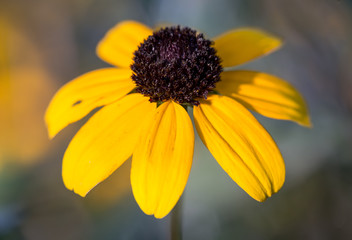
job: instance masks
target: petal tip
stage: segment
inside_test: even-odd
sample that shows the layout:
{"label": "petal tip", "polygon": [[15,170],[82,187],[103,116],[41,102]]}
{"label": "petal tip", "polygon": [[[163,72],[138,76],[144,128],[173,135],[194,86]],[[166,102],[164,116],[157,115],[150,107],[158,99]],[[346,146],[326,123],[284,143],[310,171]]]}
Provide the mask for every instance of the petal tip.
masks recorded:
{"label": "petal tip", "polygon": [[273,40],[273,46],[277,48],[276,49],[281,47],[284,43],[284,40],[281,38],[276,36],[272,36]]}
{"label": "petal tip", "polygon": [[[270,36],[271,38],[271,44],[268,44],[267,47],[264,52],[262,56],[265,56],[272,54],[272,53],[277,51],[278,50],[282,47],[284,43],[283,39],[280,38],[275,36]],[[261,57],[261,56],[257,56],[260,57]]]}
{"label": "petal tip", "polygon": [[48,132],[48,136],[49,140],[52,140],[56,135],[56,134],[49,131]]}
{"label": "petal tip", "polygon": [[293,121],[300,125],[301,126],[306,127],[311,129],[312,127],[313,129],[313,123],[312,125],[311,119],[308,113],[307,113],[299,119],[297,120],[291,120]]}
{"label": "petal tip", "polygon": [[46,123],[48,137],[50,141],[51,140],[57,135],[57,132],[52,129],[49,125],[50,124]]}
{"label": "petal tip", "polygon": [[91,190],[92,188],[88,190],[75,186],[73,186],[66,180],[68,179],[63,179],[64,184],[67,189],[74,192],[75,194],[79,195],[79,196],[84,198]]}
{"label": "petal tip", "polygon": [[86,197],[86,196],[90,191],[90,189],[87,193],[87,191],[81,191],[74,189],[74,192],[81,197],[84,197],[82,198]]}
{"label": "petal tip", "polygon": [[165,217],[170,213],[168,212],[169,213],[164,214],[166,213],[161,214],[157,213],[154,214],[154,217],[157,219],[161,219]]}
{"label": "petal tip", "polygon": [[256,199],[258,202],[262,203],[266,201],[269,197],[266,197],[262,199]]}
{"label": "petal tip", "polygon": [[278,192],[282,187],[283,183],[278,189],[273,191],[273,192],[266,193],[259,197],[254,198],[253,196],[253,198],[257,201],[261,203],[265,202],[266,200],[270,198],[277,193],[278,193]]}
{"label": "petal tip", "polygon": [[51,126],[49,118],[49,112],[50,104],[46,111],[44,117],[44,122],[46,127],[49,140],[52,140],[55,136],[57,133],[54,132]]}
{"label": "petal tip", "polygon": [[310,118],[308,115],[307,117],[304,121],[303,123],[302,121],[302,126],[312,129],[310,128],[313,128],[313,123],[312,123]]}

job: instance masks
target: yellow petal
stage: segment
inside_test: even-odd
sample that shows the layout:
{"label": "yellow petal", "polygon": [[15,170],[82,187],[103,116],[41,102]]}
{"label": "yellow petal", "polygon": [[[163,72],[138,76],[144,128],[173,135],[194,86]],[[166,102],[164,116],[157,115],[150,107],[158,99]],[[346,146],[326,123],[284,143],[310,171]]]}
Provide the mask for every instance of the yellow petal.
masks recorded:
{"label": "yellow petal", "polygon": [[287,82],[274,76],[264,73],[249,71],[230,71],[228,72],[223,72],[221,76],[221,81],[217,84],[216,89],[218,91],[222,94],[232,97],[240,102],[249,109],[253,110],[267,117],[278,119],[294,121],[304,126],[311,126],[310,120],[307,108],[304,100],[297,90]]}
{"label": "yellow petal", "polygon": [[137,50],[139,45],[150,35],[153,33],[151,29],[144,25],[140,23],[133,21],[123,21],[108,31],[104,38],[100,41],[97,47],[97,55],[103,60],[111,64],[116,66],[128,68],[132,63],[133,53]]}
{"label": "yellow petal", "polygon": [[180,197],[186,185],[192,163],[194,144],[194,134],[191,120],[183,107],[171,101],[163,104],[155,110],[154,114],[149,117],[141,131],[141,137],[132,158],[131,182],[134,196],[141,209],[147,214],[152,215],[153,213],[156,218],[161,218],[167,215],[175,205]]}
{"label": "yellow petal", "polygon": [[239,65],[257,58],[270,53],[280,47],[282,43],[280,39],[260,30],[248,28],[243,28],[241,29],[235,30],[227,32],[222,35],[215,38],[214,40],[215,44],[214,47],[217,51],[218,56],[222,59],[222,67],[230,67]]}
{"label": "yellow petal", "polygon": [[285,166],[281,155],[275,143],[271,137],[252,115],[249,111],[244,108],[241,104],[230,98],[223,96],[213,95],[208,97],[208,101],[203,101],[198,107],[194,107],[194,116],[196,128],[203,142],[221,166],[234,181],[252,197],[259,201],[263,201],[279,190],[284,183],[285,173]]}
{"label": "yellow petal", "polygon": [[91,189],[110,175],[127,159],[131,156],[137,142],[140,131],[140,123],[144,116],[152,111],[156,108],[156,104],[150,103],[147,98],[139,94],[130,94],[116,102],[104,107],[93,116],[89,120],[79,131],[71,141],[66,151],[64,156],[62,173],[65,186],[69,189],[74,191],[81,196],[85,196]]}
{"label": "yellow petal", "polygon": [[49,137],[52,138],[60,131],[69,124],[79,120],[97,107],[105,105],[117,100],[131,91],[135,86],[130,77],[132,75],[131,70],[127,69],[106,68],[93,71],[80,76],[63,86],[56,94],[52,100],[46,112],[45,120],[48,127]]}

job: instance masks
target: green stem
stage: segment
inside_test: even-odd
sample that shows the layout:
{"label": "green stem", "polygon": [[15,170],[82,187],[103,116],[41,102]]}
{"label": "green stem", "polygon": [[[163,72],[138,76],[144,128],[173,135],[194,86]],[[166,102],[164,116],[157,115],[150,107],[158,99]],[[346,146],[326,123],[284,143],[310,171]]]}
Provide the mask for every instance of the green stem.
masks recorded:
{"label": "green stem", "polygon": [[182,209],[182,198],[180,198],[174,209],[173,208],[171,215],[171,240],[182,240],[182,213],[181,215]]}

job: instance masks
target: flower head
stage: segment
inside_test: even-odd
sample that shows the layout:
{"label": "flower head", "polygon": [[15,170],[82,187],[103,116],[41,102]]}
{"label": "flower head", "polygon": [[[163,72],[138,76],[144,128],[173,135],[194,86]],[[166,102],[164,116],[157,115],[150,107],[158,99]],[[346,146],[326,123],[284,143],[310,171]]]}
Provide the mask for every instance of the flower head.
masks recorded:
{"label": "flower head", "polygon": [[145,213],[161,218],[168,214],[175,205],[183,192],[191,169],[194,144],[194,133],[192,123],[186,109],[193,107],[193,114],[197,131],[203,142],[221,166],[237,184],[256,200],[263,201],[279,190],[283,186],[285,175],[285,166],[280,152],[272,138],[246,108],[268,117],[293,121],[305,126],[311,125],[303,98],[290,84],[272,75],[251,71],[227,71],[227,67],[233,67],[269,53],[278,48],[282,44],[279,39],[262,31],[248,28],[228,32],[210,41],[201,34],[189,28],[175,27],[165,28],[154,32],[145,25],[131,21],[125,21],[112,28],[97,46],[97,53],[100,58],[117,67],[96,70],[85,74],[68,83],[58,91],[49,106],[46,114],[49,136],[53,137],[67,125],[80,119],[97,107],[104,106],[89,119],[72,140],[64,156],[63,165],[63,179],[66,187],[83,197],[95,186],[106,178],[132,155],[131,182],[133,193],[138,204]]}
{"label": "flower head", "polygon": [[133,64],[130,66],[133,71],[132,79],[137,85],[136,91],[150,97],[150,102],[166,101],[171,99],[176,102],[182,104],[186,104],[199,105],[198,99],[207,97],[208,92],[215,88],[215,83],[219,81],[222,68],[220,64],[220,60],[216,53],[215,49],[211,46],[212,42],[204,38],[203,34],[199,34],[189,28],[172,27],[162,29],[154,33],[145,40],[134,53]]}

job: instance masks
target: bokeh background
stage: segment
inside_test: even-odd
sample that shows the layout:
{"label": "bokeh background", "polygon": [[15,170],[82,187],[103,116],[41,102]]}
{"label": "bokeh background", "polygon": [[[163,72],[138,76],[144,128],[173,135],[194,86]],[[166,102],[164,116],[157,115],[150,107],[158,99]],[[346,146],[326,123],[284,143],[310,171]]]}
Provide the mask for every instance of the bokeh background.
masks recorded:
{"label": "bokeh background", "polygon": [[313,125],[312,129],[304,128],[290,122],[269,119],[256,115],[260,121],[274,137],[285,159],[287,170],[286,182],[281,191],[263,203],[258,203],[241,190],[225,173],[198,139],[196,139],[194,163],[183,198],[183,239],[352,239],[352,43],[352,1],[344,0],[181,0],[177,1],[167,0],[0,0],[0,239],[18,239],[41,240],[54,239],[169,239],[170,215],[160,221],[144,214],[139,208],[132,196],[129,180],[130,161],[128,161],[109,178],[90,192],[86,198],[82,198],[65,189],[61,177],[61,163],[64,151],[74,134],[87,118],[65,129],[52,141],[48,140],[43,118],[46,106],[57,89],[78,75],[107,65],[95,56],[95,47],[106,31],[121,20],[132,19],[140,21],[150,26],[166,23],[180,24],[198,29],[211,37],[233,28],[245,26],[259,27],[283,38],[286,42],[282,49],[266,57],[245,65],[240,68],[267,72],[285,79],[296,87],[304,96],[309,106]]}

